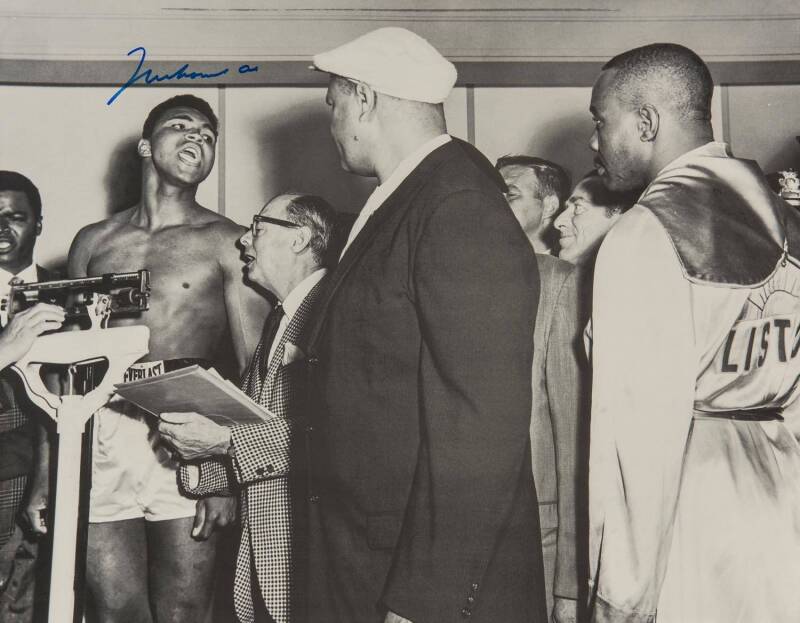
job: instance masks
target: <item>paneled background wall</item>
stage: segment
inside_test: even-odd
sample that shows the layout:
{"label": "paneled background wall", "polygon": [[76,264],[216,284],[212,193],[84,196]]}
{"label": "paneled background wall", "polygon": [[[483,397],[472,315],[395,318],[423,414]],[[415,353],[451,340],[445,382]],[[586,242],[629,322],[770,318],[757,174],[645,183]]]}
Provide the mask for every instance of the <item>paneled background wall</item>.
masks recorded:
{"label": "paneled background wall", "polygon": [[[324,87],[131,88],[111,106],[104,104],[113,87],[0,86],[0,168],[25,172],[39,187],[43,195],[45,222],[37,253],[46,266],[63,263],[71,240],[80,227],[133,204],[138,199],[140,169],[135,147],[144,119],[152,106],[176,93],[191,92],[207,99],[221,117],[223,132],[214,169],[208,180],[201,185],[198,199],[204,206],[220,211],[244,225],[270,196],[287,189],[323,194],[342,210],[358,211],[375,183],[343,172],[328,129],[328,111],[324,101]],[[445,105],[450,133],[471,141],[492,160],[507,153],[529,153],[552,159],[568,167],[576,179],[591,167],[592,157],[587,144],[593,127],[588,110],[589,87],[457,87]],[[800,85],[736,86],[716,88],[713,112],[716,139],[729,141],[737,155],[757,160],[767,172],[789,167],[800,168],[800,146],[794,137],[800,133]]]}
{"label": "paneled background wall", "polygon": [[[603,62],[620,51],[652,41],[672,41],[693,47],[709,64],[718,85],[713,106],[716,138],[728,141],[737,155],[756,159],[767,172],[800,164],[800,30],[800,6],[796,0],[724,0],[389,0],[1,0],[0,5],[0,168],[24,171],[41,187],[45,205],[45,224],[38,250],[44,264],[60,264],[77,229],[138,200],[139,164],[134,148],[145,116],[153,105],[176,92],[195,92],[207,98],[222,119],[223,131],[214,172],[200,188],[199,201],[243,224],[272,195],[286,188],[323,194],[343,210],[357,211],[375,183],[343,173],[330,137],[324,98],[326,75],[308,70],[310,56],[380,26],[405,26],[426,37],[459,67],[459,84],[446,104],[450,133],[474,142],[491,160],[508,153],[536,154],[565,164],[576,178],[592,166],[587,144],[592,130],[588,107],[590,87]],[[214,80],[169,82],[177,87],[131,87],[109,107],[105,102],[136,68],[136,58],[125,55],[138,45],[147,47],[146,67],[163,76],[190,62],[192,70],[211,72],[227,67],[228,73]],[[260,68],[257,72],[239,73],[241,63]]]}

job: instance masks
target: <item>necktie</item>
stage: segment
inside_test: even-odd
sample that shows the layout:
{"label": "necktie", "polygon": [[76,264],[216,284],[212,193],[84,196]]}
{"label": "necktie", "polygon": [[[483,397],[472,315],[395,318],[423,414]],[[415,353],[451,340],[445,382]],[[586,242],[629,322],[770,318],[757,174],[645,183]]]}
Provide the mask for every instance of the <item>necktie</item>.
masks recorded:
{"label": "necktie", "polygon": [[265,322],[264,328],[262,332],[261,345],[258,361],[258,371],[260,380],[263,380],[267,372],[269,355],[272,343],[277,333],[281,321],[285,314],[283,307],[281,303],[277,303],[268,316]]}
{"label": "necktie", "polygon": [[[10,299],[10,290],[11,286],[18,285],[24,283],[23,279],[16,275],[10,279],[10,280],[4,290],[3,298],[5,299],[6,310],[11,309],[12,302]],[[5,328],[5,324],[0,317],[0,329]]]}

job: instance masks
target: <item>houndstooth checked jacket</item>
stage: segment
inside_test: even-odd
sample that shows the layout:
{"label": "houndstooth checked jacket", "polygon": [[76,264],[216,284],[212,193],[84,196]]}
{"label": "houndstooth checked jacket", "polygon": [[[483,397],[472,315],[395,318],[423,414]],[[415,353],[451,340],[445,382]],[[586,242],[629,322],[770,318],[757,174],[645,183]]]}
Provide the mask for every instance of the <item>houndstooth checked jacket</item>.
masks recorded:
{"label": "houndstooth checked jacket", "polygon": [[27,472],[30,468],[33,446],[32,430],[28,424],[28,418],[17,400],[16,391],[23,391],[12,373],[4,372],[0,380],[0,450],[3,454],[2,460],[4,476],[0,481],[0,547],[10,539],[15,529],[16,517],[21,505],[27,480]]}
{"label": "houndstooth checked jacket", "polygon": [[292,619],[293,561],[293,509],[288,475],[292,464],[291,442],[293,431],[298,425],[297,405],[302,396],[302,380],[305,376],[305,362],[301,360],[284,363],[285,344],[296,344],[312,313],[314,304],[326,280],[324,276],[311,290],[290,320],[269,363],[265,379],[258,378],[257,363],[262,348],[269,352],[271,344],[259,343],[244,378],[242,389],[252,398],[278,416],[267,423],[235,427],[231,431],[235,459],[212,459],[201,462],[199,483],[191,488],[185,465],[180,472],[181,485],[186,494],[195,497],[240,492],[242,531],[237,560],[234,587],[234,601],[237,617],[244,623],[255,623],[251,590],[251,569],[256,569],[258,583],[268,610],[277,623],[289,623]]}
{"label": "houndstooth checked jacket", "polygon": [[[35,412],[44,417],[33,404],[28,401],[25,390],[16,374],[6,369],[0,379],[0,455],[0,522],[0,546],[4,545],[11,537],[15,530],[16,518],[22,504],[33,453],[33,429],[29,420],[29,415]],[[37,278],[41,281],[56,279],[61,276],[37,265]]]}

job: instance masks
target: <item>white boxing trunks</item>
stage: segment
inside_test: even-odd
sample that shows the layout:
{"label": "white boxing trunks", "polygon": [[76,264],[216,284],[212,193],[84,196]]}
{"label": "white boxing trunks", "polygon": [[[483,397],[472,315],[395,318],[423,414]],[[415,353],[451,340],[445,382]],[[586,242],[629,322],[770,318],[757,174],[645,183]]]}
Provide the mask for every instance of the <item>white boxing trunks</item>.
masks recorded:
{"label": "white boxing trunks", "polygon": [[[90,495],[89,522],[96,523],[142,518],[148,521],[160,521],[195,516],[196,501],[183,496],[179,491],[177,475],[178,463],[159,439],[155,418],[132,404],[115,395],[107,404],[95,413],[92,455],[92,485]],[[125,381],[159,375],[200,361],[187,359],[138,363],[126,370]]]}

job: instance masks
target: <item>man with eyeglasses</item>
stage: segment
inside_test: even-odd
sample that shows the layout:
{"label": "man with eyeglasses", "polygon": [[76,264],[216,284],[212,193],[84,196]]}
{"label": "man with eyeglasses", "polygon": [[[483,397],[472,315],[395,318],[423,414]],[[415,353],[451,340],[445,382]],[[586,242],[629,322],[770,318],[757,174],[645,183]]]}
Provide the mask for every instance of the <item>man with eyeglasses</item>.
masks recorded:
{"label": "man with eyeglasses", "polygon": [[[243,281],[237,240],[244,230],[228,219],[199,205],[195,198],[198,187],[209,175],[214,165],[218,128],[217,118],[206,101],[190,95],[180,95],[159,104],[148,114],[137,149],[142,165],[141,201],[132,207],[80,230],[70,248],[68,269],[72,278],[143,268],[150,269],[152,287],[149,310],[139,316],[111,320],[114,325],[146,324],[150,330],[149,352],[144,361],[133,365],[139,376],[157,374],[201,360],[219,365],[228,355],[243,369],[255,347],[266,309],[263,298]],[[87,581],[92,605],[100,622],[143,622],[200,623],[211,618],[217,536],[213,528],[234,521],[236,498],[209,498],[197,502],[179,493],[176,472],[178,464],[158,436],[151,418],[120,399],[114,399],[95,415],[87,561]]]}
{"label": "man with eyeglasses", "polygon": [[226,428],[197,413],[163,413],[159,430],[186,460],[206,459],[196,468],[190,467],[180,472],[186,491],[200,496],[240,491],[241,498],[242,536],[238,557],[234,592],[237,615],[242,623],[261,621],[280,623],[299,620],[297,599],[292,590],[298,586],[299,567],[292,540],[296,540],[297,506],[291,502],[297,490],[297,458],[291,447],[292,434],[304,410],[306,361],[299,343],[323,285],[334,226],[334,211],[322,198],[307,195],[285,194],[272,199],[253,219],[251,230],[242,236],[246,272],[250,280],[274,294],[278,301],[270,315],[242,386],[249,396],[275,414],[275,418],[263,424]]}

